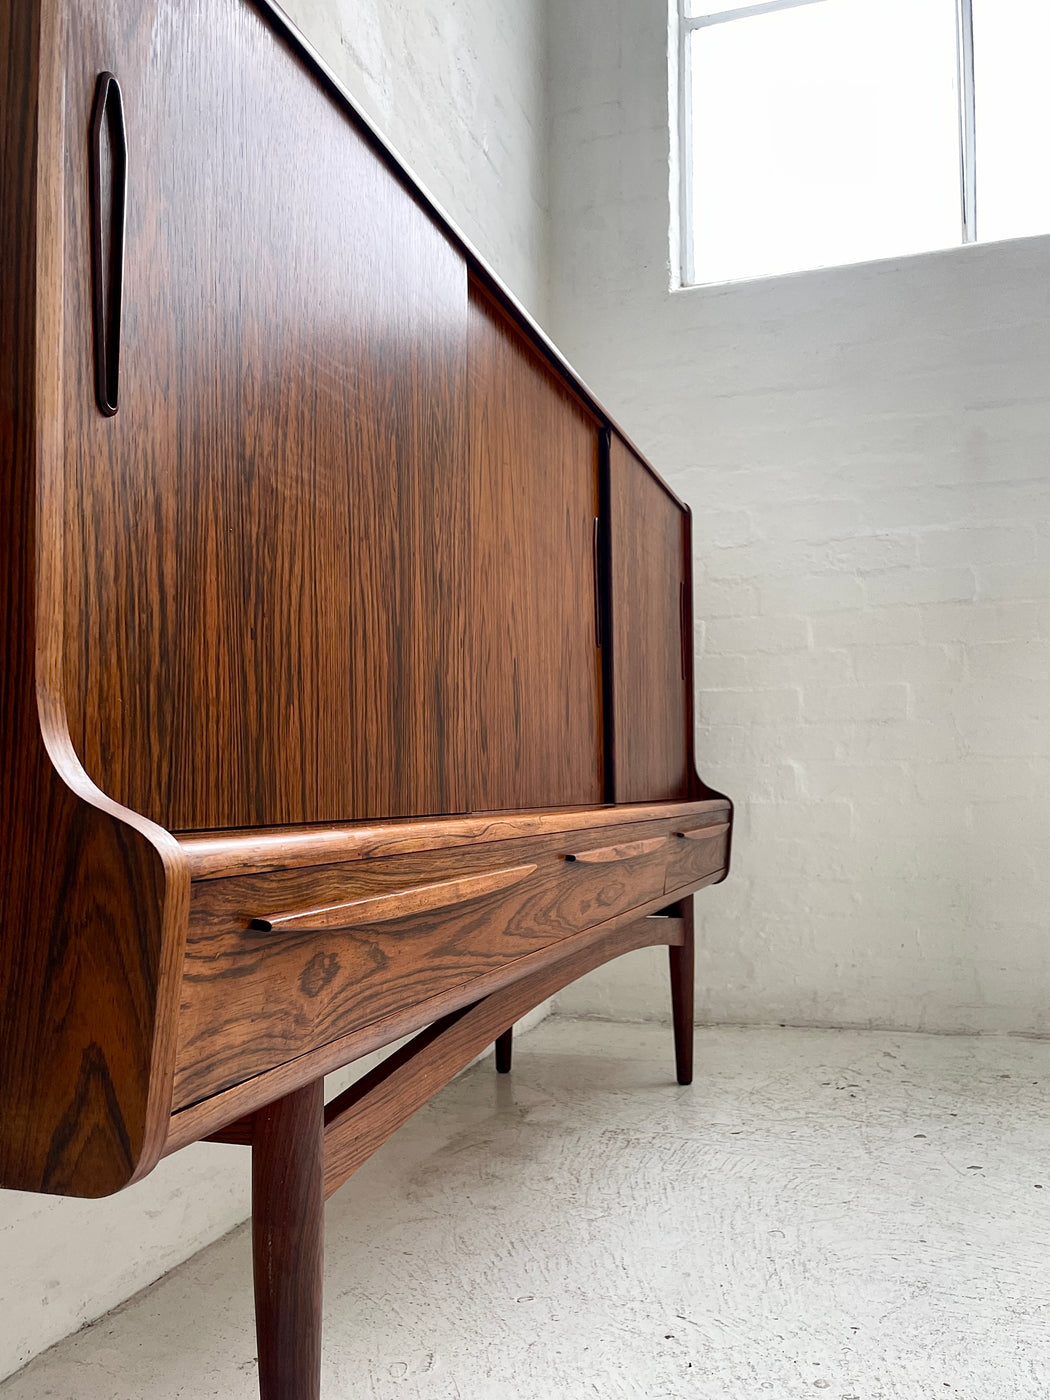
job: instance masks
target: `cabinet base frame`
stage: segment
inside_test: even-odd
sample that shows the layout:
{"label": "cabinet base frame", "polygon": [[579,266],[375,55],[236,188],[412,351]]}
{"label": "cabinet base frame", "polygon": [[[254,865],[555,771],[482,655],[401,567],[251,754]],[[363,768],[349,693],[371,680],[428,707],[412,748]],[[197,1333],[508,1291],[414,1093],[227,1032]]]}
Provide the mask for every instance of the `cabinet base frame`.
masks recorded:
{"label": "cabinet base frame", "polygon": [[690,1083],[692,1071],[693,900],[689,895],[665,911],[607,933],[528,976],[434,1022],[326,1106],[320,1077],[211,1136],[208,1140],[252,1146],[254,1272],[261,1400],[319,1400],[322,1303],[323,1204],[400,1126],[495,1040],[502,1041],[508,1069],[510,1025],[570,982],[623,953],[653,945],[669,946],[676,1064],[679,1083]]}

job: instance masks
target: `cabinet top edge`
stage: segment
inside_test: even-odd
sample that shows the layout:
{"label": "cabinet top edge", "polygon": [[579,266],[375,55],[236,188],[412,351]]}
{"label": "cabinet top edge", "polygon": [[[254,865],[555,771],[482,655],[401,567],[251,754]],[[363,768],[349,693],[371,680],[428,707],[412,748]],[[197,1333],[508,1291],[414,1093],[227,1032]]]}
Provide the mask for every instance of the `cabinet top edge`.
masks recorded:
{"label": "cabinet top edge", "polygon": [[321,54],[276,0],[246,0],[286,41],[364,132],[387,163],[439,223],[443,230],[464,255],[471,270],[482,278],[550,362],[562,372],[593,413],[620,437],[679,507],[688,514],[689,507],[651,464],[645,454],[612,416],[558,347],[488,262],[398,151],[359,104]]}
{"label": "cabinet top edge", "polygon": [[713,821],[731,812],[731,804],[724,797],[695,800],[504,812],[470,815],[403,818],[377,822],[280,827],[191,833],[175,836],[188,863],[191,880],[198,881],[381,856],[651,821],[708,816]]}

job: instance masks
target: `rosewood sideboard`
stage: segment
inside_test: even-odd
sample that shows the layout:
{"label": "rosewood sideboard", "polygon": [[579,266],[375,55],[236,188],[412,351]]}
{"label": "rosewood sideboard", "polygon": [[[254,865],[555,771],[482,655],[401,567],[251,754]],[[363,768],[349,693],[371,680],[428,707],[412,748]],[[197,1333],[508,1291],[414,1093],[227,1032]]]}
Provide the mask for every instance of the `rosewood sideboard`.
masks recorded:
{"label": "rosewood sideboard", "polygon": [[[694,762],[690,516],[543,335],[414,182],[282,12],[264,0],[0,0],[0,852],[0,1187],[99,1197],[144,1177],[164,1155],[203,1138],[251,1146],[260,1387],[264,1400],[309,1400],[319,1394],[322,1200],[435,1091],[491,1042],[506,1072],[514,1020],[578,975],[634,947],[668,945],[678,1080],[691,1079],[694,892],[728,872],[732,805],[698,778]],[[377,1069],[326,1106],[322,1075],[409,1035]]]}

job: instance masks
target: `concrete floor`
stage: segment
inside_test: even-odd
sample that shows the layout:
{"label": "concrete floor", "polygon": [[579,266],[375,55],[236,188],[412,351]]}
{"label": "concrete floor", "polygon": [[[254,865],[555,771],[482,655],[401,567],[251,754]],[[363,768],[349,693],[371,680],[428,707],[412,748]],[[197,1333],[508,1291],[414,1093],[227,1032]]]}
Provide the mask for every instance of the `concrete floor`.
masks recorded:
{"label": "concrete floor", "polygon": [[[663,1027],[551,1020],[520,1042],[512,1079],[496,1079],[489,1061],[464,1074],[379,1153],[328,1205],[324,1400],[619,1400],[782,1400],[823,1395],[832,1400],[1006,1400],[1050,1396],[1050,1120],[1043,1086],[1050,1083],[1050,1042],[802,1030],[709,1030],[698,1033],[698,1077],[690,1090],[670,1079],[670,1033]],[[243,1227],[99,1322],[56,1347],[0,1386],[0,1400],[255,1400],[249,1236]]]}

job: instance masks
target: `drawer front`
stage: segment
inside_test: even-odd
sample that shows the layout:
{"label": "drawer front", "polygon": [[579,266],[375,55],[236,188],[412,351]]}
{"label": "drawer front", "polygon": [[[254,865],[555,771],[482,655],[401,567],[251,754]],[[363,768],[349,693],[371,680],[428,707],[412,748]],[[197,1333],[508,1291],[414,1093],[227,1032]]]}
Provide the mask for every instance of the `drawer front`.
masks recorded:
{"label": "drawer front", "polygon": [[676,836],[683,824],[667,820],[288,870],[201,882],[194,886],[184,976],[174,1106],[180,1108],[417,1003],[448,991],[574,934],[628,912],[711,872],[711,860],[724,859],[724,839],[701,841]]}
{"label": "drawer front", "polygon": [[728,862],[729,820],[720,820],[701,827],[685,823],[678,826],[669,848],[666,863],[665,891],[669,894],[682,892],[696,887],[698,883],[725,869]]}

